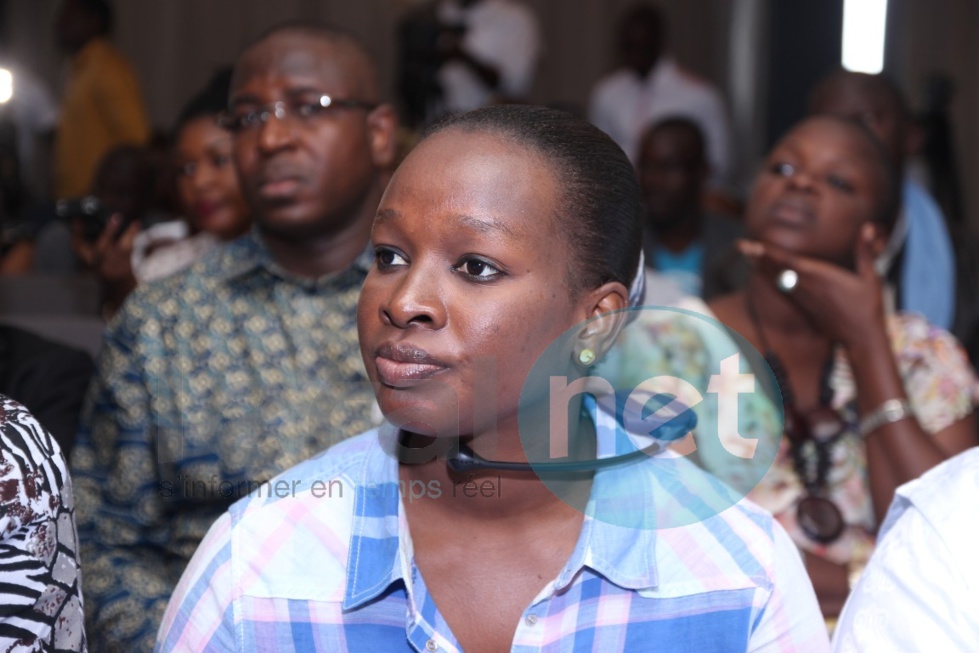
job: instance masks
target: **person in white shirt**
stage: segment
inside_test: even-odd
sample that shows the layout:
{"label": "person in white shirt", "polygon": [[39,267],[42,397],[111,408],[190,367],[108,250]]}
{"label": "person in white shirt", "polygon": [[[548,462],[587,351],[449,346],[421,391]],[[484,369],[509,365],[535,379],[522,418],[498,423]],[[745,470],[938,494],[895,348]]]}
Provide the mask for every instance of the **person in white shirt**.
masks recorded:
{"label": "person in white shirt", "polygon": [[839,653],[862,652],[940,651],[944,653],[974,651],[979,643],[979,612],[976,607],[979,596],[979,558],[975,553],[975,544],[979,537],[979,523],[975,518],[979,495],[979,450],[979,446],[961,453],[899,488],[879,534],[877,548],[843,610],[834,636],[834,650]]}
{"label": "person in white shirt", "polygon": [[438,18],[445,28],[439,47],[445,60],[438,72],[438,79],[442,88],[445,113],[469,111],[492,103],[525,100],[531,89],[541,44],[537,18],[528,7],[512,0],[444,0],[438,7]]}
{"label": "person in white shirt", "polygon": [[600,80],[592,92],[589,108],[589,119],[617,142],[635,164],[638,158],[639,138],[648,126],[666,117],[680,116],[689,118],[699,126],[705,135],[713,185],[723,185],[729,176],[731,164],[731,137],[725,105],[717,89],[681,68],[666,51],[666,22],[659,10],[649,5],[639,4],[626,11],[620,19],[618,31],[618,43],[621,65],[617,70]]}

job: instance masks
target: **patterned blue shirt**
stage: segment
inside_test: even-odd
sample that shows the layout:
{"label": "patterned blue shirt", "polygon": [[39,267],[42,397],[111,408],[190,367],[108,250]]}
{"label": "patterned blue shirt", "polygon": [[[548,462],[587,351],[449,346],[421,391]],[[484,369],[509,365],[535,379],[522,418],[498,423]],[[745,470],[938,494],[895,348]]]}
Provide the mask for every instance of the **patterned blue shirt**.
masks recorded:
{"label": "patterned blue shirt", "polygon": [[89,636],[93,646],[128,651],[150,650],[168,598],[180,575],[209,526],[235,500],[268,479],[344,438],[370,428],[374,398],[363,368],[356,334],[356,303],[372,257],[367,250],[345,271],[314,280],[295,277],[278,267],[254,232],[214,251],[190,269],[138,289],[110,325],[84,412],[72,463],[87,581],[86,596]]}
{"label": "patterned blue shirt", "polygon": [[[386,426],[343,443],[288,472],[231,508],[211,529],[179,583],[160,629],[160,651],[460,651],[459,644],[439,611],[415,563],[395,460],[389,453],[396,429]],[[809,579],[793,544],[768,514],[745,502],[707,519],[669,529],[653,529],[654,513],[682,501],[697,501],[660,473],[665,467],[649,459],[597,472],[576,548],[558,576],[547,583],[524,612],[514,634],[511,651],[712,651],[827,651],[828,639]],[[428,497],[450,489],[427,487]]]}

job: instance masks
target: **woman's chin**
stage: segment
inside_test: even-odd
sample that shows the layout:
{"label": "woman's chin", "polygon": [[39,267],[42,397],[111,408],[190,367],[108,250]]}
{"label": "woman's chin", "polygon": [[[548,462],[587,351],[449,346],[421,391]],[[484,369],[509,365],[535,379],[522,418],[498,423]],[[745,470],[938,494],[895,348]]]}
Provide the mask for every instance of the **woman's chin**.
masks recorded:
{"label": "woman's chin", "polygon": [[424,437],[436,439],[451,438],[458,438],[460,431],[460,427],[458,415],[441,415],[437,407],[431,405],[423,406],[399,403],[395,404],[383,402],[380,407],[386,421],[403,431]]}
{"label": "woman's chin", "polygon": [[755,237],[757,241],[767,246],[772,246],[791,254],[812,257],[823,258],[812,252],[811,234],[805,234],[795,230],[773,228],[766,230]]}

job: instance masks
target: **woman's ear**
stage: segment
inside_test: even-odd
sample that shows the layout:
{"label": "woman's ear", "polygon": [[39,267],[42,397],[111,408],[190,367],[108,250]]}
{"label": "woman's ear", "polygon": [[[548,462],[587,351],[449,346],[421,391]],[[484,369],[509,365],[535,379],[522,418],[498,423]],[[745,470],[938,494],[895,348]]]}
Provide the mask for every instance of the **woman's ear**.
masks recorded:
{"label": "woman's ear", "polygon": [[578,336],[574,352],[576,362],[586,367],[601,359],[615,341],[629,313],[623,310],[628,308],[628,291],[621,282],[609,282],[584,294],[581,300],[585,319]]}

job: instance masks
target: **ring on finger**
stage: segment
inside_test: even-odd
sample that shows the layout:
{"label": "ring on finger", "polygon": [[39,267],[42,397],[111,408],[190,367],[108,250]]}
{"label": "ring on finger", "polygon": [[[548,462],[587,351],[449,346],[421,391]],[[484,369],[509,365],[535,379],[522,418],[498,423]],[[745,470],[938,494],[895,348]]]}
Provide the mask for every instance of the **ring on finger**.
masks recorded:
{"label": "ring on finger", "polygon": [[786,294],[792,293],[798,285],[799,277],[798,273],[792,269],[788,268],[781,271],[775,278],[775,285],[780,291]]}

